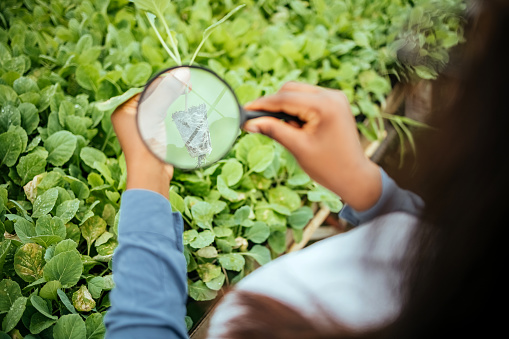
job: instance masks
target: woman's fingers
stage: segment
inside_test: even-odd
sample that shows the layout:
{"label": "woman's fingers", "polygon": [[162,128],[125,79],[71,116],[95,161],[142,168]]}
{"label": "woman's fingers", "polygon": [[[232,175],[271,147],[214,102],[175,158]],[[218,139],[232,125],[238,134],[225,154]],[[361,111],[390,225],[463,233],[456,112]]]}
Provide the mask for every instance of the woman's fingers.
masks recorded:
{"label": "woman's fingers", "polygon": [[321,93],[300,92],[290,91],[284,91],[279,93],[260,98],[246,105],[246,109],[251,110],[261,110],[273,112],[282,112],[296,116],[306,123],[310,122],[315,118],[317,113],[320,109],[320,106],[324,99],[325,99]]}
{"label": "woman's fingers", "polygon": [[283,146],[293,153],[297,153],[302,143],[305,142],[302,130],[298,127],[293,126],[278,119],[271,117],[261,117],[255,119],[249,120],[245,123],[244,128],[246,131],[254,133],[260,133],[266,135],[280,143]]}
{"label": "woman's fingers", "polygon": [[318,93],[326,89],[320,87],[308,84],[298,82],[290,81],[291,82],[287,82],[279,89],[278,93],[287,92],[303,92],[314,93]]}

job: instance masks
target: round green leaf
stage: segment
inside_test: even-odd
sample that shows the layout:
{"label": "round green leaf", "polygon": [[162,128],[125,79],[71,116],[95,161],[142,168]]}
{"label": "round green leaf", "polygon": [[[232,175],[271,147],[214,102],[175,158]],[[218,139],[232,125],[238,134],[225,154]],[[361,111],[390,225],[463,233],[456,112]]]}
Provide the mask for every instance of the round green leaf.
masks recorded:
{"label": "round green leaf", "polygon": [[249,151],[247,161],[248,159],[248,165],[251,171],[259,173],[264,171],[272,162],[275,154],[273,146],[265,145],[258,145]]}
{"label": "round green leaf", "polygon": [[122,74],[122,78],[127,85],[131,87],[143,86],[148,80],[152,73],[152,68],[149,63],[143,62],[135,64],[128,64],[123,73]]}
{"label": "round green leaf", "polygon": [[57,300],[57,290],[62,287],[61,283],[58,281],[49,281],[42,287],[39,293],[40,296],[44,298],[53,300]]}
{"label": "round green leaf", "polygon": [[222,255],[218,258],[219,262],[223,268],[230,270],[237,271],[241,271],[243,268],[245,263],[245,259],[244,258],[241,254],[237,253],[227,253],[229,254],[224,254]]}
{"label": "round green leaf", "polygon": [[84,65],[80,65],[76,70],[76,80],[80,86],[88,90],[95,91],[97,87],[98,82],[100,78],[100,74],[99,69],[93,65],[86,64]]}
{"label": "round green leaf", "polygon": [[18,175],[20,176],[22,185],[26,184],[30,181],[37,175],[45,172],[46,162],[46,158],[43,153],[35,152],[37,153],[31,153],[25,156],[21,157],[18,164],[16,168]]}
{"label": "round green leaf", "polygon": [[99,313],[94,313],[90,315],[86,319],[85,323],[86,327],[86,338],[89,339],[103,339],[105,335],[106,331],[106,329],[103,320],[103,316]]}
{"label": "round green leaf", "polygon": [[217,257],[218,253],[216,248],[212,246],[208,246],[201,248],[195,253],[199,256],[203,258],[213,258]]}
{"label": "round green leaf", "polygon": [[11,307],[17,298],[22,297],[21,289],[18,284],[14,281],[7,279],[5,279],[0,282],[0,314],[3,313],[8,312]]}
{"label": "round green leaf", "polygon": [[80,315],[76,314],[69,314],[61,317],[56,323],[53,329],[53,335],[54,339],[86,339],[86,327],[84,322]]}
{"label": "round green leaf", "polygon": [[221,174],[225,180],[228,186],[232,186],[238,183],[242,177],[243,173],[243,168],[242,164],[238,161],[234,159],[229,159],[226,163],[222,168],[222,170]]}
{"label": "round green leaf", "polygon": [[74,153],[75,147],[76,149],[77,140],[75,135],[68,131],[63,130],[54,133],[47,138],[44,144],[45,147],[49,153],[47,160],[50,163],[55,166],[61,166],[65,164],[71,157]]}
{"label": "round green leaf", "polygon": [[270,261],[271,261],[271,256],[270,251],[267,247],[260,245],[255,245],[250,251],[246,253],[248,255],[255,259],[260,265],[264,265]]}
{"label": "round green leaf", "polygon": [[196,282],[192,283],[188,285],[189,294],[194,300],[201,301],[211,300],[215,298],[217,295],[217,291],[213,290],[206,286],[206,285],[203,281],[199,280]]}
{"label": "round green leaf", "polygon": [[56,318],[49,318],[44,315],[40,313],[37,312],[31,315],[29,329],[32,334],[37,334],[43,331],[51,326],[57,321]]}
{"label": "round green leaf", "polygon": [[195,239],[189,242],[189,245],[194,248],[202,248],[209,245],[213,242],[215,237],[213,232],[209,230],[205,230],[197,234]]}
{"label": "round green leaf", "polygon": [[67,200],[63,202],[57,207],[56,214],[62,220],[64,224],[70,221],[76,214],[79,208],[80,200],[78,199],[73,199],[71,200]]}
{"label": "round green leaf", "polygon": [[23,150],[23,143],[21,138],[19,134],[15,131],[10,131],[0,134],[0,145],[3,145],[0,148],[0,166],[5,165],[9,167],[13,166],[16,162],[19,156]]}
{"label": "round green leaf", "polygon": [[44,273],[43,275],[46,281],[56,280],[60,282],[63,288],[68,288],[74,286],[78,281],[83,271],[83,265],[81,261],[81,258],[77,251],[67,251],[53,256],[44,268]]}
{"label": "round green leaf", "polygon": [[285,186],[279,186],[269,190],[268,198],[270,203],[279,204],[285,206],[291,210],[289,211],[294,211],[298,209],[301,205],[301,201],[300,197],[296,192]]}
{"label": "round green leaf", "polygon": [[45,192],[37,197],[34,202],[33,207],[33,211],[32,218],[38,218],[49,213],[53,208],[55,204],[58,197],[58,188],[51,188]]}
{"label": "round green leaf", "polygon": [[245,233],[245,237],[249,240],[255,243],[261,243],[267,240],[270,234],[270,228],[267,224],[263,222],[258,221],[254,223],[252,227],[248,228],[247,232]]}
{"label": "round green leaf", "polygon": [[313,217],[313,212],[311,208],[307,206],[303,206],[293,212],[292,213],[288,218],[288,222],[292,228],[299,229],[300,229],[304,228],[307,224]]}
{"label": "round green leaf", "polygon": [[218,277],[221,273],[221,267],[218,266],[211,263],[204,263],[206,264],[201,264],[197,266],[197,271],[200,277],[205,283],[210,281],[213,279]]}

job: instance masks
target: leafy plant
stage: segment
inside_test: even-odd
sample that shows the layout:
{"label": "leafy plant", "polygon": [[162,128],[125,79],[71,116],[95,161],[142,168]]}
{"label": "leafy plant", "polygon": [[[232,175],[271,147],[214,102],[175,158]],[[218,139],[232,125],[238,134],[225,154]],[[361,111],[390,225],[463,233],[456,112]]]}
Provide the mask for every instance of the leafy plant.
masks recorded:
{"label": "leafy plant", "polygon": [[[36,338],[68,338],[72,332],[77,338],[100,338],[104,336],[103,317],[109,306],[108,292],[113,288],[111,258],[117,243],[117,215],[126,178],[125,162],[110,122],[110,114],[115,107],[136,93],[153,74],[165,68],[184,62],[206,65],[225,77],[243,103],[265,94],[274,93],[285,81],[295,80],[343,89],[351,100],[355,114],[366,117],[370,123],[361,132],[377,138],[381,104],[392,87],[388,75],[400,69],[388,45],[397,38],[398,29],[407,22],[409,11],[417,5],[398,0],[292,1],[245,1],[245,7],[232,1],[216,2],[183,0],[175,2],[153,0],[136,1],[136,6],[126,0],[23,0],[3,0],[0,4],[0,304],[1,336]],[[176,171],[170,193],[171,207],[181,212],[186,222],[184,237],[191,298],[198,300],[213,299],[224,285],[235,283],[258,265],[262,265],[285,251],[288,237],[298,241],[316,206],[325,205],[335,212],[342,206],[339,198],[316,184],[300,169],[292,156],[278,144],[263,136],[242,134],[229,154],[220,162],[208,168],[191,172]],[[441,45],[441,39],[428,43]]]}

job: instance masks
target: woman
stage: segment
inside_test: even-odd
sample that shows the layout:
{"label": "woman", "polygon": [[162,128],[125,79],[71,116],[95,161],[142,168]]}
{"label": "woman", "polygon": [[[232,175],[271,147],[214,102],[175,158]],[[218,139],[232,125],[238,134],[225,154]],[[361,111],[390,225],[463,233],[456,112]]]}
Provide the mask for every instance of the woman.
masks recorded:
{"label": "woman", "polygon": [[[233,291],[227,294],[212,318],[209,336],[213,338],[327,338],[403,338],[458,337],[462,334],[492,336],[503,331],[505,282],[502,277],[506,256],[501,243],[506,237],[504,196],[509,189],[509,162],[505,156],[507,143],[503,137],[508,121],[505,96],[508,91],[507,34],[509,30],[509,9],[506,1],[486,1],[476,29],[470,39],[460,81],[454,84],[455,99],[453,104],[439,111],[432,123],[439,130],[425,137],[415,186],[426,204],[422,211],[422,201],[410,192],[399,189],[387,175],[363,155],[347,100],[341,92],[295,83],[286,84],[277,94],[260,99],[246,106],[252,110],[285,111],[307,122],[301,129],[270,118],[259,118],[247,124],[244,129],[272,137],[292,152],[301,166],[313,179],[338,194],[349,206],[341,213],[350,220],[362,225],[352,231],[324,240],[297,253],[284,256],[264,266],[242,280]],[[123,196],[119,229],[119,247],[115,254],[114,267],[116,287],[111,294],[112,307],[105,319],[109,338],[183,338],[187,336],[184,322],[186,295],[186,270],[182,247],[182,218],[172,212],[167,199],[173,169],[157,161],[145,148],[137,133],[134,118],[137,102],[136,97],[117,110],[112,118],[121,145],[125,153],[128,173],[127,190]]]}

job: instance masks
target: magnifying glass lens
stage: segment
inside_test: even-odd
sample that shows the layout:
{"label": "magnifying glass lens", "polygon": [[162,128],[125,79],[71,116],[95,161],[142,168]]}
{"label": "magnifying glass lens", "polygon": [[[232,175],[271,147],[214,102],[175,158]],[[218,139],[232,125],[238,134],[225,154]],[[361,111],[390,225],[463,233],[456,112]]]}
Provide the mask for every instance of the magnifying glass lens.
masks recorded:
{"label": "magnifying glass lens", "polygon": [[177,67],[160,74],[147,85],[140,99],[137,118],[140,133],[145,143],[154,154],[162,160],[181,169],[193,169],[207,166],[219,160],[229,151],[240,132],[239,128],[241,119],[240,107],[230,87],[220,78],[213,73],[205,69],[194,67]]}

